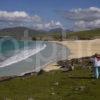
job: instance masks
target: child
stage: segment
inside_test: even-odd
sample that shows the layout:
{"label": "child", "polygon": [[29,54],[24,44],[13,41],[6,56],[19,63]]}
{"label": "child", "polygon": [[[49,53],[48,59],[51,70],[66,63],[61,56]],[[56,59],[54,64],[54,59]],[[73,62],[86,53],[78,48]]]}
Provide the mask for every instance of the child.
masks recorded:
{"label": "child", "polygon": [[91,59],[93,63],[93,68],[94,66],[93,70],[94,69],[95,78],[98,79],[100,75],[100,54],[96,54],[92,57],[94,58],[91,58]]}

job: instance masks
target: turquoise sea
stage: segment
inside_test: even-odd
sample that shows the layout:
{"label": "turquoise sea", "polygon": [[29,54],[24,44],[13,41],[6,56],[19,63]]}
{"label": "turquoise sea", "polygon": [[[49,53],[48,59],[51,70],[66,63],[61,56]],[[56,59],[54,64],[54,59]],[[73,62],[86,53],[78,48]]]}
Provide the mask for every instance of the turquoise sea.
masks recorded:
{"label": "turquoise sea", "polygon": [[57,61],[63,59],[67,59],[67,58],[70,53],[69,49],[59,44],[45,41],[35,41],[25,40],[21,41],[13,39],[7,38],[5,39],[0,39],[0,76],[6,76],[17,75],[19,76],[29,72],[37,72],[45,66],[45,65],[54,61]]}

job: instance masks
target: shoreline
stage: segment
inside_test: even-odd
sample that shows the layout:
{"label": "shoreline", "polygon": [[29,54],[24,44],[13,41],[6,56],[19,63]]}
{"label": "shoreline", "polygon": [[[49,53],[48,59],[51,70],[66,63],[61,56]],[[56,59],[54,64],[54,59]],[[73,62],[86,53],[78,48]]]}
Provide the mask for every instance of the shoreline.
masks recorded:
{"label": "shoreline", "polygon": [[[71,53],[69,57],[68,58],[69,60],[74,58],[78,58],[90,56],[94,55],[96,53],[100,53],[100,39],[95,39],[93,40],[73,40],[59,41],[50,41],[52,42],[60,44],[66,47],[70,50]],[[57,66],[57,62],[54,62],[47,65],[47,66],[42,69],[46,72],[48,72],[54,70],[59,70],[59,67]]]}
{"label": "shoreline", "polygon": [[[70,56],[69,54],[68,60],[70,60],[74,58],[75,58],[75,59],[84,57],[91,56],[95,53],[100,53],[100,39],[97,39],[93,40],[77,40],[71,41],[73,40],[67,41],[68,40],[64,41],[50,41],[48,42],[53,42],[57,43],[66,47],[70,50],[71,54]],[[57,61],[51,61],[49,62],[43,66],[43,67],[40,71],[42,70],[46,72],[49,72],[55,70],[60,70],[60,66],[58,66]],[[0,77],[0,82],[15,78],[16,77],[22,77],[34,75],[34,73],[38,73],[36,74],[40,73],[38,72],[30,71],[32,72],[27,72],[22,75],[16,76],[8,76]],[[87,52],[86,53],[87,47],[86,49],[87,45],[89,47],[88,43],[89,44],[91,44],[91,46],[89,46],[93,49],[91,49]],[[80,52],[78,51],[83,50]],[[83,52],[83,56],[82,54]],[[76,52],[77,51],[79,52]]]}
{"label": "shoreline", "polygon": [[[70,60],[74,58],[77,58],[75,59],[83,57],[91,56],[95,53],[100,53],[100,46],[99,48],[100,43],[100,39],[95,39],[93,40],[71,40],[67,41],[69,40],[63,41],[50,41],[48,42],[53,42],[64,46],[69,49],[71,53],[68,58],[68,60]],[[46,72],[48,72],[54,70],[58,70],[61,68],[57,65],[57,61],[51,61],[49,62],[44,65],[43,66],[40,70],[42,70]],[[88,49],[90,51],[87,52],[86,53],[87,47],[86,49],[87,45],[89,47],[88,43],[89,44],[93,45],[91,47],[95,49],[91,49],[91,53],[90,50]],[[27,72],[23,73],[20,75],[18,76],[24,76],[25,75],[34,73],[34,71],[30,71],[32,72]],[[95,43],[94,44],[94,45],[91,44]],[[79,52],[76,52],[77,51]]]}

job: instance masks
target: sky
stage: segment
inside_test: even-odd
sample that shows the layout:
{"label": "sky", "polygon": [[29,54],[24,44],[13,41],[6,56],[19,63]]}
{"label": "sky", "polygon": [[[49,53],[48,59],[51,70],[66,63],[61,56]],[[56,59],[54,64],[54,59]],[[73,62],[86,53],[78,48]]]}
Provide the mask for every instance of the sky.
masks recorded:
{"label": "sky", "polygon": [[0,28],[13,27],[19,26],[23,26],[31,28],[40,29],[47,29],[58,28],[82,30],[87,29],[96,28],[100,28],[100,0],[0,0]]}

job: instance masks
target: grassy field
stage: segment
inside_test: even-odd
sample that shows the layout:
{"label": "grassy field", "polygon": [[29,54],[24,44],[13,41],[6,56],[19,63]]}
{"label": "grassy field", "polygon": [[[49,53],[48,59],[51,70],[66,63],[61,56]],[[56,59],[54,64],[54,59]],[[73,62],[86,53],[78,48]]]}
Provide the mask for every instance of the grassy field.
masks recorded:
{"label": "grassy field", "polygon": [[54,71],[47,73],[44,72],[43,74],[36,76],[32,76],[21,78],[23,77],[16,78],[9,81],[5,81],[0,83],[0,100],[75,100],[100,100],[100,79],[96,80],[90,76],[92,76],[92,75],[90,70],[88,69],[77,68],[73,71],[69,72]]}

